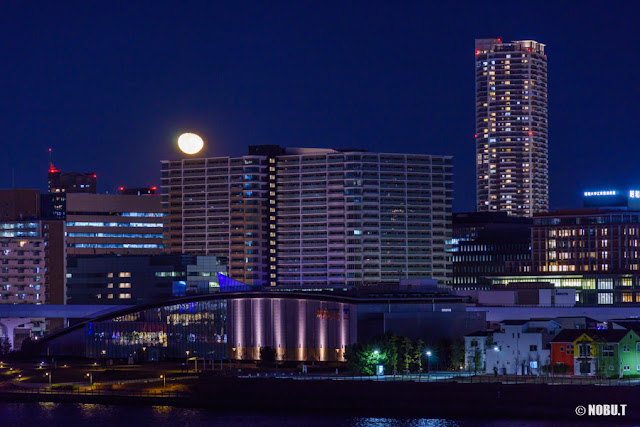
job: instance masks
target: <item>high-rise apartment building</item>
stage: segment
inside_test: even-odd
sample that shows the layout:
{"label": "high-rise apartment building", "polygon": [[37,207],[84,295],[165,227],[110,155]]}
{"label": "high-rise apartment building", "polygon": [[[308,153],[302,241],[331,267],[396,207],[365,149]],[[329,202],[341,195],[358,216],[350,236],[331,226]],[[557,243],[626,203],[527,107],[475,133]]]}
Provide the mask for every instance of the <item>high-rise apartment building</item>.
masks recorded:
{"label": "high-rise apartment building", "polygon": [[451,267],[446,250],[447,240],[451,238],[452,184],[452,158],[447,156],[372,153],[356,150],[283,148],[278,146],[254,146],[248,156],[162,161],[162,203],[166,215],[165,244],[167,251],[222,256],[229,258],[229,273],[232,278],[253,285],[285,286],[309,289],[329,286],[334,287],[390,282],[405,278],[435,278],[442,285],[450,281]]}
{"label": "high-rise apartment building", "polygon": [[481,212],[505,212],[510,215],[529,217],[536,213],[548,211],[548,123],[547,100],[547,61],[544,44],[529,40],[515,41],[506,44],[499,39],[479,39],[475,41],[476,101],[476,156],[477,210]]}
{"label": "high-rise apartment building", "polygon": [[[13,276],[10,272],[6,280],[0,278],[0,285],[4,281],[4,290],[9,292],[11,297],[30,302],[54,304],[64,304],[65,293],[66,254],[65,225],[63,221],[50,220],[41,220],[41,196],[39,190],[33,189],[8,189],[0,191],[0,246],[9,247],[16,244],[23,245],[19,250],[25,254],[31,253],[44,258],[44,266],[35,272],[39,280],[44,279],[44,286],[39,283],[35,283],[30,287],[20,284],[14,286],[10,283],[12,279],[20,279],[20,276]],[[29,272],[30,268],[26,266],[33,261],[26,259],[21,259],[19,254],[16,264],[23,273]],[[3,253],[7,258],[7,262],[1,261],[3,265],[13,264],[16,252],[6,249]],[[30,251],[21,249],[25,247],[32,248]],[[6,272],[11,271],[6,268],[1,269]],[[32,298],[29,293],[37,296]],[[36,290],[35,286],[42,286]]]}
{"label": "high-rise apartment building", "polygon": [[0,238],[0,303],[25,303],[40,304],[45,303],[45,254],[44,240],[40,237],[22,237],[7,239]]}

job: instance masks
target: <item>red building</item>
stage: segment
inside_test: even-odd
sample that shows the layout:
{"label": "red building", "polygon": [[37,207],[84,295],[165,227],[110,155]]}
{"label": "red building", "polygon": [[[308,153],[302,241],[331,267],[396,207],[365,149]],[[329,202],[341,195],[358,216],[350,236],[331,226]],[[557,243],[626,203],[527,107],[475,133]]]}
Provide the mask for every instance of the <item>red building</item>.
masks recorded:
{"label": "red building", "polygon": [[[587,331],[583,329],[566,329],[561,331],[558,335],[551,340],[551,366],[555,374],[574,375],[574,342],[577,339]],[[565,368],[561,368],[562,364]]]}

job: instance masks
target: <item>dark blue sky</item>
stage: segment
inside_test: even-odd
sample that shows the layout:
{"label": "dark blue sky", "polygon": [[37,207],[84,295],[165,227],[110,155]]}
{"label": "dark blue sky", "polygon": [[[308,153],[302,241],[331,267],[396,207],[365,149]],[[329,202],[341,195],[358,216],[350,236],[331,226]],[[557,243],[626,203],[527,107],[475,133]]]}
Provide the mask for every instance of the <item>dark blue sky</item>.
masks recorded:
{"label": "dark blue sky", "polygon": [[455,155],[455,211],[475,209],[474,125],[474,38],[533,39],[546,44],[549,64],[550,176],[551,208],[578,206],[581,190],[633,186],[640,188],[638,121],[640,113],[640,49],[639,2],[608,1],[492,2],[355,2],[261,2],[163,1],[49,2],[5,1],[0,4],[0,127],[0,187],[11,187],[14,170],[16,186],[46,188],[47,147],[53,147],[55,165],[65,171],[96,171],[101,191],[113,191],[119,186],[159,185],[159,160],[178,157],[174,138],[183,131],[195,131],[207,140],[206,155],[242,154],[252,144],[278,144],[289,146],[352,147],[383,151]]}

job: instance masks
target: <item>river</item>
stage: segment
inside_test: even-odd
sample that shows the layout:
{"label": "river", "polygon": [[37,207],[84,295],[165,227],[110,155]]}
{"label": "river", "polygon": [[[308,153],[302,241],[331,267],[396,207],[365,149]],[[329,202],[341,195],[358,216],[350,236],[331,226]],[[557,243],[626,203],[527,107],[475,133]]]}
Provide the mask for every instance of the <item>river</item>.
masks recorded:
{"label": "river", "polygon": [[[336,415],[261,413],[251,413],[225,412],[203,409],[189,409],[166,406],[121,406],[111,405],[43,402],[39,403],[12,403],[0,402],[0,425],[24,427],[33,426],[43,427],[48,426],[88,426],[92,427],[107,426],[127,427],[132,426],[227,426],[343,426],[358,427],[375,426],[456,427],[479,426],[497,426],[558,425],[552,421],[530,420],[473,420],[431,419],[355,417]],[[575,422],[575,427],[586,424]]]}

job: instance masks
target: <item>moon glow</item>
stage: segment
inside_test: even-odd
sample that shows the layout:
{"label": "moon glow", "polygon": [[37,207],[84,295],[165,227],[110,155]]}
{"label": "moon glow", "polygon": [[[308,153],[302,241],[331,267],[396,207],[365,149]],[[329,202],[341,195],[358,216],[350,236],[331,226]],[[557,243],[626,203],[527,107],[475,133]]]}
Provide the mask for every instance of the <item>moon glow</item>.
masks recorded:
{"label": "moon glow", "polygon": [[178,139],[178,146],[180,150],[186,154],[192,155],[197,153],[201,151],[204,145],[202,138],[198,135],[193,133],[185,133],[180,135]]}

